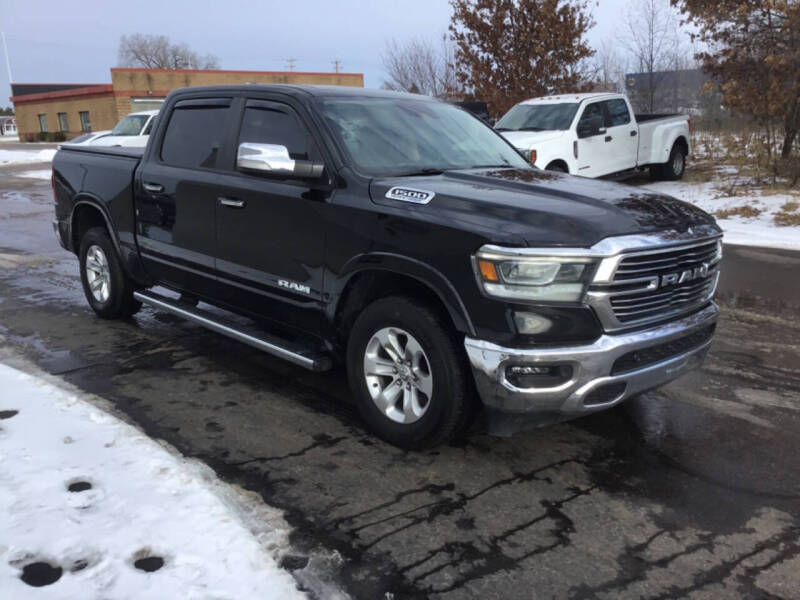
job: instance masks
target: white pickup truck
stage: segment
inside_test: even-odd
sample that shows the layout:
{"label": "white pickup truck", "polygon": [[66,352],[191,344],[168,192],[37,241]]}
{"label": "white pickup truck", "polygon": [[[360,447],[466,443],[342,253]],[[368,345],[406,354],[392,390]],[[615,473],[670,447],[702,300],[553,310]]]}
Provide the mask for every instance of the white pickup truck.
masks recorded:
{"label": "white pickup truck", "polygon": [[89,145],[102,146],[145,147],[159,110],[149,110],[129,114],[120,120],[114,128],[107,135],[96,137]]}
{"label": "white pickup truck", "polygon": [[533,163],[539,168],[564,172],[587,177],[617,176],[639,169],[649,168],[652,176],[659,179],[678,180],[684,175],[686,157],[690,154],[690,140],[689,117],[681,115],[634,114],[627,97],[620,94],[595,93],[552,96],[531,99],[515,105],[496,123],[496,129]]}

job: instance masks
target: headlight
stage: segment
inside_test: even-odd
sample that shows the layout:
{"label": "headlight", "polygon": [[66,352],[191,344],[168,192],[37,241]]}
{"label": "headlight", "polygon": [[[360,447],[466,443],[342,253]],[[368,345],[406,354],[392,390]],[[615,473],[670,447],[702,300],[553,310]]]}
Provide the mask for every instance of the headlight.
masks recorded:
{"label": "headlight", "polygon": [[508,257],[480,252],[474,258],[476,274],[480,284],[487,295],[500,298],[524,301],[577,302],[582,300],[586,289],[595,271],[596,260],[573,257]]}

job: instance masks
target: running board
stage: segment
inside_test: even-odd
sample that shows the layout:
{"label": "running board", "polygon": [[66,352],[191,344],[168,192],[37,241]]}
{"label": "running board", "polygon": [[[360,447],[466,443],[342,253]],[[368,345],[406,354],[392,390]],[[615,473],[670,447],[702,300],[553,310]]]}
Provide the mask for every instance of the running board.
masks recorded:
{"label": "running board", "polygon": [[292,342],[264,332],[254,327],[244,326],[204,310],[151,291],[137,291],[133,293],[135,299],[154,308],[160,309],[193,322],[221,334],[249,345],[260,350],[312,371],[324,371],[330,369],[332,365],[331,358],[320,351],[302,347]]}

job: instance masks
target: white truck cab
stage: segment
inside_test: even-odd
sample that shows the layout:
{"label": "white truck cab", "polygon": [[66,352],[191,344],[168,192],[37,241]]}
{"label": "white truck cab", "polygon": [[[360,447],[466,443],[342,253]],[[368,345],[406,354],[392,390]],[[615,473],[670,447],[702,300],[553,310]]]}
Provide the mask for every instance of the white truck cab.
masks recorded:
{"label": "white truck cab", "polygon": [[635,114],[626,96],[621,94],[593,93],[552,96],[530,99],[515,105],[497,122],[496,129],[533,163],[538,167],[588,177],[616,176],[638,169],[649,168],[655,177],[665,179],[680,179],[684,174],[686,157],[690,154],[690,133],[688,117],[681,115],[665,115]]}
{"label": "white truck cab", "polygon": [[148,110],[129,114],[121,119],[109,134],[98,137],[89,143],[92,145],[103,146],[145,147],[159,110]]}

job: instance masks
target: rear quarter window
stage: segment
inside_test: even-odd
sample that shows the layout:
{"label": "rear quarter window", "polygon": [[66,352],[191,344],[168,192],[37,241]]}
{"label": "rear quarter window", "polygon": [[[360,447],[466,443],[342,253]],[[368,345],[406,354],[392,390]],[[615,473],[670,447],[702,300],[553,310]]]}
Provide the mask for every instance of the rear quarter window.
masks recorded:
{"label": "rear quarter window", "polygon": [[174,109],[170,117],[161,148],[161,160],[171,165],[200,168],[215,168],[218,154],[225,135],[226,120],[230,110],[230,106],[194,105],[180,106],[180,102]]}

